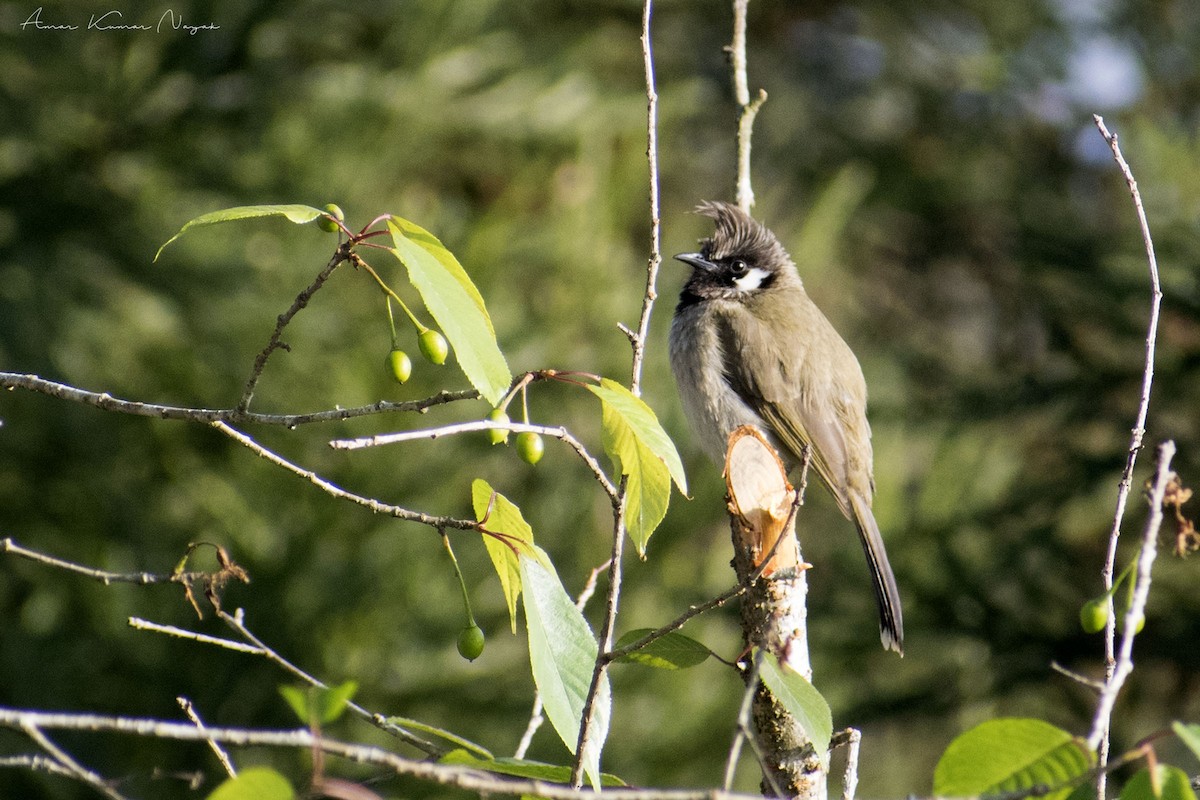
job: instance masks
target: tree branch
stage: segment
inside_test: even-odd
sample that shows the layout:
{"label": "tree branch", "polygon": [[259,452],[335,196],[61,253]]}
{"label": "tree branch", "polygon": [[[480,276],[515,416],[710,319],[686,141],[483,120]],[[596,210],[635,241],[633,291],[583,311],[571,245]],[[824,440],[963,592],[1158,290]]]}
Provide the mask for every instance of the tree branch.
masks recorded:
{"label": "tree branch", "polygon": [[339,408],[300,414],[266,414],[237,409],[207,409],[166,405],[119,399],[105,392],[91,392],[68,385],[44,379],[36,375],[0,372],[0,389],[24,389],[59,399],[91,406],[107,411],[151,418],[206,423],[221,421],[233,424],[259,424],[292,428],[308,424],[337,421],[391,412],[424,412],[431,407],[461,400],[478,399],[477,390],[443,391],[431,397],[413,401],[381,401],[366,406],[344,409]]}
{"label": "tree branch", "polygon": [[744,212],[750,213],[755,201],[751,180],[750,160],[753,125],[758,111],[768,98],[766,92],[761,89],[751,101],[748,85],[746,57],[746,17],[749,0],[733,0],[733,33],[732,42],[726,49],[730,56],[733,78],[735,99],[739,107],[737,139],[737,203]]}
{"label": "tree branch", "polygon": [[[595,792],[537,780],[517,779],[465,767],[407,758],[383,748],[347,743],[315,735],[307,729],[273,730],[209,727],[202,731],[190,724],[152,719],[88,714],[56,713],[0,707],[0,726],[21,730],[28,726],[33,728],[118,733],[136,736],[185,741],[205,742],[211,740],[234,746],[277,747],[308,750],[319,748],[322,752],[358,763],[377,766],[438,785],[458,787],[475,793],[511,796],[528,795],[557,800],[589,800],[596,797]],[[757,796],[702,789],[645,789],[610,787],[603,794],[622,800],[762,800]]]}
{"label": "tree branch", "polygon": [[1156,473],[1149,499],[1150,514],[1144,529],[1142,541],[1138,556],[1133,598],[1123,620],[1123,631],[1115,669],[1101,690],[1088,740],[1088,747],[1095,750],[1108,735],[1112,709],[1121,688],[1133,668],[1132,650],[1138,622],[1143,619],[1151,582],[1152,567],[1157,555],[1157,539],[1163,517],[1163,500],[1173,474],[1170,469],[1170,463],[1176,451],[1174,441],[1166,441],[1159,446]]}
{"label": "tree branch", "polygon": [[[1093,115],[1094,123],[1112,151],[1114,159],[1124,177],[1133,201],[1147,257],[1152,291],[1150,318],[1148,324],[1141,396],[1124,469],[1119,486],[1114,520],[1110,533],[1108,549],[1102,573],[1104,590],[1111,590],[1114,578],[1117,548],[1127,502],[1132,486],[1133,473],[1138,453],[1142,447],[1153,379],[1156,339],[1162,296],[1156,257],[1145,211],[1133,174],[1119,147],[1116,134],[1110,133],[1100,115]],[[1105,684],[1112,684],[1116,669],[1115,650],[1115,616],[1111,596],[1107,602],[1108,619],[1105,629]],[[1110,745],[1106,718],[1104,722],[1105,727],[1093,747],[1098,748],[1098,762],[1102,768],[1107,762]],[[1105,798],[1106,772],[1101,770],[1097,779],[1097,797],[1101,800]]]}
{"label": "tree branch", "polygon": [[212,422],[213,427],[249,449],[260,457],[301,477],[332,496],[360,505],[376,513],[423,524],[439,530],[450,528],[462,530],[478,530],[478,523],[473,520],[431,515],[388,504],[344,490],[314,472],[298,466],[262,446],[249,436],[234,429],[224,422]]}

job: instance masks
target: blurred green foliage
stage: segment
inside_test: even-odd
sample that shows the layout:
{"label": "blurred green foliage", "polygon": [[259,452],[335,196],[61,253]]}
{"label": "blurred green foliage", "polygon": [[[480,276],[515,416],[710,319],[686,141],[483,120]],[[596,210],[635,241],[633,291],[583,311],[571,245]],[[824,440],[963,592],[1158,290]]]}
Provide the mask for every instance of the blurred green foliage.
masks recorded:
{"label": "blurred green foliage", "polygon": [[[880,519],[906,605],[906,659],[879,650],[868,578],[850,527],[815,489],[799,524],[808,561],[815,681],[833,706],[835,723],[865,729],[861,792],[876,797],[928,792],[937,754],[964,727],[1000,713],[1035,715],[1073,731],[1086,727],[1092,695],[1049,671],[1051,660],[1095,675],[1102,645],[1078,627],[1079,604],[1100,592],[1099,572],[1140,385],[1149,300],[1146,264],[1129,196],[1089,115],[1102,112],[1119,135],[1145,198],[1166,292],[1148,440],[1175,437],[1184,482],[1196,480],[1200,377],[1200,139],[1200,20],[1183,0],[753,2],[750,21],[750,83],[769,92],[754,138],[755,211],[792,249],[810,291],[857,351],[871,387]],[[390,210],[428,227],[460,258],[482,290],[513,371],[553,367],[628,379],[629,346],[615,324],[636,322],[649,247],[639,4],[628,1],[193,2],[169,5],[186,23],[220,25],[199,33],[86,30],[102,2],[44,5],[41,22],[79,24],[74,32],[22,28],[36,6],[0,1],[0,367],[131,399],[212,407],[233,405],[277,317],[327,260],[334,236],[273,221],[195,232],[150,264],[156,247],[197,214],[242,203],[339,203],[353,227]],[[331,683],[356,679],[362,705],[459,731],[502,755],[517,745],[533,696],[524,636],[510,636],[501,590],[477,537],[453,534],[488,652],[470,665],[455,653],[460,591],[435,533],[338,502],[202,426],[118,416],[19,391],[0,397],[0,536],[104,569],[169,571],[190,541],[219,542],[252,574],[251,585],[229,587],[225,598],[271,646]],[[0,564],[0,704],[179,718],[176,695],[188,696],[209,725],[293,725],[276,688],[286,677],[259,659],[130,630],[129,615],[225,635],[218,621],[197,621],[177,587],[104,586],[9,557]],[[345,488],[422,511],[467,516],[472,478],[484,477],[520,505],[572,593],[609,553],[609,504],[572,453],[552,441],[536,469],[480,436],[338,454],[328,439],[484,417],[482,401],[296,430],[250,429],[261,442]],[[664,0],[655,10],[665,252],[689,250],[707,225],[685,212],[699,200],[732,196],[734,115],[724,54],[731,23],[726,2]],[[390,343],[382,297],[366,277],[341,269],[294,322],[260,382],[255,409],[293,413],[464,388],[460,374],[419,363],[401,388],[381,368]],[[644,393],[687,456],[693,500],[676,498],[644,561],[629,560],[619,630],[660,625],[732,583],[718,471],[689,443],[665,360],[665,331],[681,272],[664,263]],[[736,675],[712,660],[685,672],[614,666],[614,720],[603,768],[635,784],[707,786],[718,782],[741,690]],[[1176,718],[1200,718],[1200,604],[1193,562],[1163,557],[1114,738],[1121,747]],[[204,769],[209,791],[220,775],[204,747],[64,733],[56,741],[137,797],[194,797],[171,771]],[[534,421],[566,425],[599,453],[599,406],[585,391],[543,382],[529,394]],[[0,771],[4,797],[76,798],[91,793],[61,778]],[[741,646],[732,610],[694,620],[685,631],[732,658]],[[239,751],[238,763],[272,762],[302,777],[306,755]],[[118,5],[127,21],[154,25],[167,8],[142,1]],[[530,756],[561,762],[567,755],[546,725]],[[388,797],[440,793],[391,778],[373,786]],[[388,739],[346,718],[331,733],[373,742]],[[32,752],[27,739],[2,731],[0,752]],[[1145,518],[1135,491],[1126,531]],[[757,771],[747,763],[738,785],[755,789]]]}

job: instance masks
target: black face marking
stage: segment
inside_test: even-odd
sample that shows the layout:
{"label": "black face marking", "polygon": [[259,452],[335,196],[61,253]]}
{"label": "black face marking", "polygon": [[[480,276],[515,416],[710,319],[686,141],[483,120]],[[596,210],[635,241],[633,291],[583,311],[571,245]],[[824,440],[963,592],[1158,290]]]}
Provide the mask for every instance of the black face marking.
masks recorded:
{"label": "black face marking", "polygon": [[772,233],[737,207],[727,203],[710,202],[700,205],[698,212],[714,219],[717,226],[713,236],[702,241],[699,254],[685,254],[678,257],[694,269],[681,295],[679,309],[685,308],[708,299],[724,299],[739,300],[772,287],[781,276],[794,269],[790,258]]}

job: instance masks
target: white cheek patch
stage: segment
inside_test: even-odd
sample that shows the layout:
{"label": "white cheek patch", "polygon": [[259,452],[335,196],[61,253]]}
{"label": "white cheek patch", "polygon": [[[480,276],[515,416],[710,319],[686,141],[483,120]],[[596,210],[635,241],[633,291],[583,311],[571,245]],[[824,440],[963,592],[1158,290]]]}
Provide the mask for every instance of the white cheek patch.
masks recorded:
{"label": "white cheek patch", "polygon": [[733,281],[734,285],[739,291],[746,292],[757,290],[761,286],[763,282],[770,274],[768,271],[757,267],[748,270],[746,274],[739,278],[737,278]]}

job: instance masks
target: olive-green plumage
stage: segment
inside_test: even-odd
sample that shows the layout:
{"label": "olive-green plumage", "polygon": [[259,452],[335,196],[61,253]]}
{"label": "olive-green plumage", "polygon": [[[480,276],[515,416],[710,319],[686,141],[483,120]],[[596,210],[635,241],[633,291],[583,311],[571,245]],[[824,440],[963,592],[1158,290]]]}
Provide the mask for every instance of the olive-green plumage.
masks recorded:
{"label": "olive-green plumage", "polygon": [[701,252],[676,256],[694,269],[682,293],[670,332],[670,358],[687,416],[708,454],[723,463],[729,433],[741,424],[754,424],[767,434],[791,469],[799,463],[804,446],[809,448],[811,466],[834,497],[845,516],[856,523],[868,561],[879,606],[881,639],[885,647],[902,653],[903,627],[899,596],[881,536],[871,509],[874,490],[870,430],[866,415],[867,390],[862,371],[852,351],[806,293],[792,260],[772,233],[734,205],[710,201],[697,209],[717,222],[715,236],[703,242]]}

